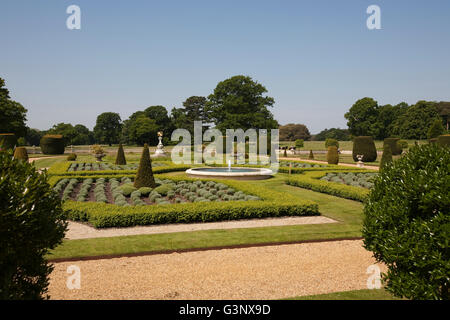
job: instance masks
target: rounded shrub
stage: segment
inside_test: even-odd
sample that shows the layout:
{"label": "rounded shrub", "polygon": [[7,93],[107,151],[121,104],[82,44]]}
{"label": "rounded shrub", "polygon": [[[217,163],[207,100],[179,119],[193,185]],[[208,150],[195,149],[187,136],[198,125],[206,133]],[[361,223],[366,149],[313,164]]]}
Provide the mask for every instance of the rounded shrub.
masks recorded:
{"label": "rounded shrub", "polygon": [[391,152],[392,155],[399,155],[403,152],[402,147],[400,143],[399,144],[400,140],[399,138],[388,138],[384,139],[384,147],[387,145],[389,145]]}
{"label": "rounded shrub", "polygon": [[361,136],[359,137],[355,137],[353,143],[353,147],[352,156],[354,161],[358,161],[357,155],[363,155],[363,157],[362,161],[365,162],[374,162],[377,158],[377,151],[372,137],[368,136]]}
{"label": "rounded shrub", "polygon": [[17,145],[17,139],[14,133],[1,133],[0,136],[0,151],[11,150]]}
{"label": "rounded shrub", "polygon": [[154,191],[159,193],[160,194],[164,196],[166,196],[169,191],[173,190],[173,189],[172,185],[168,184],[164,184],[160,186],[159,186],[154,189]]}
{"label": "rounded shrub", "polygon": [[338,140],[331,138],[327,138],[325,142],[325,147],[327,148],[331,146],[336,146],[334,147],[339,148],[339,144]]}
{"label": "rounded shrub", "polygon": [[119,188],[124,196],[130,196],[132,192],[136,191],[138,189],[131,184],[123,184],[123,185],[119,187]]}
{"label": "rounded shrub", "polygon": [[115,162],[116,165],[125,165],[127,164],[126,160],[125,155],[122,144],[119,144],[119,146]]}
{"label": "rounded shrub", "polygon": [[31,163],[12,159],[12,153],[0,152],[0,271],[0,300],[7,300],[38,299],[47,298],[47,290],[49,283],[49,276],[53,268],[46,260],[46,255],[53,249],[62,242],[67,227],[60,199],[57,193],[53,191],[48,182],[47,173],[39,174]]}
{"label": "rounded shrub", "polygon": [[295,140],[295,146],[296,148],[300,148],[304,147],[304,140],[302,139],[299,139]]}
{"label": "rounded shrub", "polygon": [[62,135],[45,135],[41,138],[40,143],[40,147],[43,154],[64,154],[65,147],[64,140]]}
{"label": "rounded shrub", "polygon": [[333,146],[329,146],[327,152],[327,160],[328,164],[332,164],[337,165],[339,162],[339,156],[338,151],[336,146],[332,145]]}
{"label": "rounded shrub", "polygon": [[441,146],[448,146],[446,147],[450,146],[450,134],[445,134],[447,135],[440,135],[437,139],[437,143]]}
{"label": "rounded shrub", "polygon": [[67,156],[67,161],[75,161],[77,159],[77,155],[74,153],[70,154]]}
{"label": "rounded shrub", "polygon": [[16,147],[15,151],[14,152],[14,158],[17,159],[21,160],[28,161],[28,155],[27,151],[25,147]]}
{"label": "rounded shrub", "polygon": [[364,247],[372,252],[376,260],[387,266],[387,272],[382,274],[382,279],[387,290],[399,297],[404,297],[410,299],[449,299],[449,289],[450,251],[447,243],[450,238],[450,204],[449,189],[450,165],[450,149],[428,144],[413,148],[401,158],[384,168],[374,180],[374,185],[365,204],[363,227]]}
{"label": "rounded shrub", "polygon": [[149,187],[142,187],[140,188],[139,189],[139,190],[142,196],[147,196],[153,189]]}

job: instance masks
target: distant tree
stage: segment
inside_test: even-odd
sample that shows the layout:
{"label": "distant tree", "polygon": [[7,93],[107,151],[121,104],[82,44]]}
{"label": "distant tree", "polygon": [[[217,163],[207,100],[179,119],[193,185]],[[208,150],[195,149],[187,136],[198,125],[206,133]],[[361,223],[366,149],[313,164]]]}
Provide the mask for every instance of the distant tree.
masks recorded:
{"label": "distant tree", "polygon": [[97,142],[109,144],[110,146],[114,143],[119,143],[122,127],[121,119],[119,114],[111,112],[106,112],[101,114],[97,118],[96,125],[94,128],[94,135]]}
{"label": "distant tree", "polygon": [[328,129],[325,129],[320,132],[312,137],[312,140],[319,141],[324,141],[328,138],[337,139],[335,140],[342,141],[350,141],[350,134],[348,129],[332,128]]}
{"label": "distant tree", "polygon": [[302,140],[306,141],[310,140],[311,136],[311,135],[307,127],[303,124],[291,124],[293,123],[282,126],[279,127],[279,139],[282,141],[294,141],[298,139],[302,139]]}
{"label": "distant tree", "polygon": [[47,131],[47,134],[56,135],[62,135],[63,137],[65,146],[72,145],[73,145],[73,139],[75,138],[76,134],[76,133],[72,124],[68,123],[59,123],[55,125],[52,128]]}
{"label": "distant tree", "polygon": [[300,148],[304,147],[304,140],[302,139],[299,139],[295,140],[295,146],[296,148]]}
{"label": "distant tree", "polygon": [[437,120],[434,120],[429,129],[427,134],[427,138],[429,139],[436,138],[441,135],[445,133],[445,129],[443,125],[442,126],[442,121],[439,119],[435,119]]}
{"label": "distant tree", "polygon": [[75,135],[72,141],[73,146],[74,145],[90,145],[94,143],[95,142],[94,133],[84,126],[85,125],[78,124],[74,126],[74,129]]}
{"label": "distant tree", "polygon": [[374,99],[366,97],[357,101],[350,109],[345,115],[345,117],[348,121],[347,123],[350,133],[355,136],[375,136],[375,137],[379,135],[379,128],[377,124],[378,116],[378,103]]}
{"label": "distant tree", "polygon": [[449,125],[450,107],[450,102],[446,102],[442,101],[436,104],[437,111],[442,118],[445,125],[446,130],[448,131],[449,129]]}
{"label": "distant tree", "polygon": [[0,133],[14,133],[18,138],[26,136],[27,129],[26,124],[25,126],[27,109],[26,109],[19,103],[10,99],[9,92],[5,85],[5,81],[0,77]]}
{"label": "distant tree", "polygon": [[394,122],[393,127],[393,134],[400,137],[404,139],[424,139],[427,137],[428,131],[431,125],[436,119],[441,120],[441,119],[436,108],[436,103],[432,102],[423,101],[419,101],[414,105],[410,107]]}
{"label": "distant tree", "polygon": [[273,97],[263,96],[268,91],[264,86],[252,80],[252,78],[247,76],[237,75],[218,83],[213,94],[209,95],[206,107],[206,111],[211,120],[219,130],[232,129],[240,128],[246,130],[250,128],[259,129],[274,129],[278,128],[278,124],[269,110],[270,107],[273,107],[274,101]]}
{"label": "distant tree", "polygon": [[151,106],[144,110],[145,115],[149,118],[154,120],[155,122],[159,127],[162,131],[166,131],[169,129],[170,125],[170,121],[167,110],[164,106],[158,105],[156,106]]}
{"label": "distant tree", "polygon": [[33,146],[39,146],[40,140],[43,136],[44,134],[45,133],[37,129],[27,128],[25,139],[28,145]]}
{"label": "distant tree", "polygon": [[154,119],[149,118],[143,114],[141,114],[126,123],[127,128],[128,132],[127,133],[129,141],[134,144],[143,145],[147,143],[151,145],[155,145],[158,143],[157,132],[159,131],[159,127]]}

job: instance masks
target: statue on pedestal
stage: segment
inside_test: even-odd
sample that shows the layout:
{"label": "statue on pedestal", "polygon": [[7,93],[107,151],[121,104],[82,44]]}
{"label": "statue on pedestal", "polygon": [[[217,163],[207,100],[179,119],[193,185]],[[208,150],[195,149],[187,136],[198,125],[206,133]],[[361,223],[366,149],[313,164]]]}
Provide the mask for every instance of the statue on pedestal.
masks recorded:
{"label": "statue on pedestal", "polygon": [[155,152],[154,157],[163,157],[167,156],[164,150],[164,147],[162,143],[163,132],[161,131],[160,131],[156,134],[158,134],[159,143],[158,144]]}

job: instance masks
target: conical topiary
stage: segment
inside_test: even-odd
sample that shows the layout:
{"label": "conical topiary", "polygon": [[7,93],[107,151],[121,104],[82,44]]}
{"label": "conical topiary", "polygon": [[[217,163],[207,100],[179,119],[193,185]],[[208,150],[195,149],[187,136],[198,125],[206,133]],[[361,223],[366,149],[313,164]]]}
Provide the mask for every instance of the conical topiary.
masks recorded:
{"label": "conical topiary", "polygon": [[380,164],[380,168],[382,168],[389,163],[393,161],[392,153],[390,145],[391,144],[385,143],[383,148],[383,152]]}
{"label": "conical topiary", "polygon": [[353,150],[352,155],[354,162],[358,161],[357,155],[363,155],[362,161],[365,162],[372,162],[376,160],[377,158],[377,151],[372,137],[370,136],[361,136],[359,137],[355,137],[353,143]]}
{"label": "conical topiary", "polygon": [[16,159],[25,160],[23,161],[28,161],[28,155],[27,151],[25,147],[16,147],[16,148],[14,152],[14,158]]}
{"label": "conical topiary", "polygon": [[122,144],[119,144],[119,146],[115,162],[116,165],[127,165],[126,160]]}
{"label": "conical topiary", "polygon": [[151,160],[148,146],[149,145],[145,144],[143,150],[140,161],[139,166],[135,180],[134,185],[136,188],[147,187],[155,188],[156,186],[152,170]]}
{"label": "conical topiary", "polygon": [[339,156],[338,151],[336,146],[332,145],[333,146],[329,146],[327,152],[327,160],[328,164],[332,164],[337,165],[339,162]]}
{"label": "conical topiary", "polygon": [[308,159],[313,160],[314,160],[314,155],[312,150],[311,149],[308,157]]}

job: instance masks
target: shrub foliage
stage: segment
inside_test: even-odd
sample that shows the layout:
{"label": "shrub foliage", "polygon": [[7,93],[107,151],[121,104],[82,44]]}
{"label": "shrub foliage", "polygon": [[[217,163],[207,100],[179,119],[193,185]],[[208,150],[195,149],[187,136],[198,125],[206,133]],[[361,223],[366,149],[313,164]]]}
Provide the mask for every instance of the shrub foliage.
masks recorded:
{"label": "shrub foliage", "polygon": [[16,159],[25,160],[23,161],[28,161],[28,155],[27,151],[25,147],[16,147],[16,148],[14,152],[14,158]]}
{"label": "shrub foliage", "polygon": [[327,160],[328,164],[332,164],[337,165],[339,162],[339,156],[338,151],[336,146],[333,145],[328,147],[327,156]]}
{"label": "shrub foliage", "polygon": [[47,175],[38,173],[32,165],[27,162],[13,159],[10,153],[0,152],[0,271],[0,299],[36,299],[45,298],[49,282],[48,278],[52,268],[43,257],[61,242],[67,226],[64,220],[61,202],[58,196],[51,188],[47,182]]}
{"label": "shrub foliage", "polygon": [[437,138],[437,143],[441,146],[445,146],[449,147],[450,145],[450,134],[446,134],[448,135],[442,135]]}
{"label": "shrub foliage", "polygon": [[391,149],[390,145],[385,143],[383,148],[383,152],[380,164],[380,168],[382,168],[386,166],[387,164],[392,162],[393,161]]}
{"label": "shrub foliage", "polygon": [[8,150],[13,149],[16,144],[17,144],[17,140],[16,136],[12,133],[4,133],[0,134],[0,150]]}
{"label": "shrub foliage", "polygon": [[377,158],[377,153],[376,149],[375,144],[372,137],[368,136],[361,136],[359,137],[355,137],[353,143],[353,150],[352,154],[353,158],[354,161],[358,161],[357,155],[363,155],[363,157],[362,161],[365,162],[372,162],[376,160]]}
{"label": "shrub foliage", "polygon": [[155,180],[153,174],[151,160],[148,146],[149,145],[145,144],[143,150],[134,184],[135,188],[148,187],[155,188],[156,186]]}
{"label": "shrub foliage", "polygon": [[375,180],[364,209],[363,235],[365,248],[372,251],[376,260],[386,265],[389,271],[381,276],[388,290],[397,296],[412,299],[449,299],[450,252],[448,242],[450,238],[450,199],[449,195],[450,181],[450,149],[440,147],[435,144],[429,144],[412,148],[406,155],[383,169]]}
{"label": "shrub foliage", "polygon": [[392,155],[400,155],[402,152],[402,144],[405,142],[400,143],[400,139],[398,138],[386,138],[384,141],[384,146],[387,145],[390,147]]}
{"label": "shrub foliage", "polygon": [[122,144],[119,144],[119,146],[115,162],[116,165],[127,165],[125,155]]}
{"label": "shrub foliage", "polygon": [[43,154],[64,154],[65,146],[64,142],[63,137],[62,135],[46,135],[41,138],[40,143],[40,147]]}

